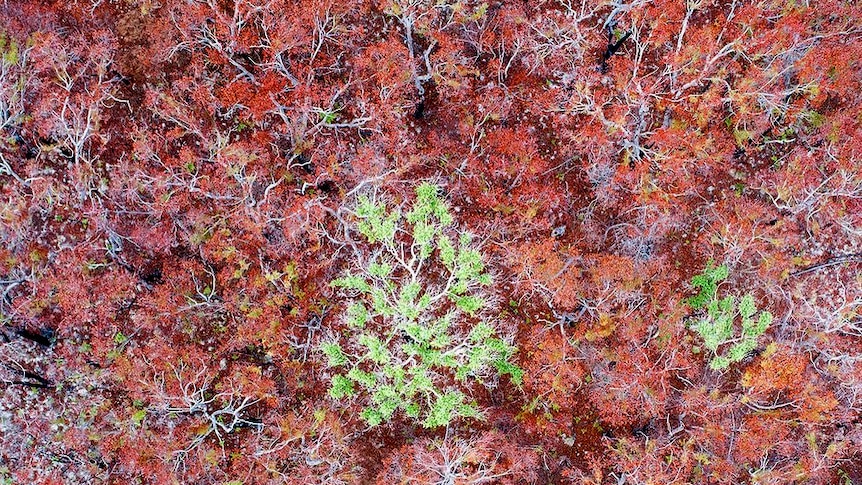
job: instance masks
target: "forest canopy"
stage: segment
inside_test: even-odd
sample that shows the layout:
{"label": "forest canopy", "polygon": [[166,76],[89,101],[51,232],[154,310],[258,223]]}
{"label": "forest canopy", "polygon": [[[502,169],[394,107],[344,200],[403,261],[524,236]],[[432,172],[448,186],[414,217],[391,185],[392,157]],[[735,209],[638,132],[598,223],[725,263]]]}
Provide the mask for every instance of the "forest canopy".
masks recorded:
{"label": "forest canopy", "polygon": [[862,3],[845,0],[492,0],[4,0],[0,13],[0,484],[753,484],[862,484],[862,10]]}

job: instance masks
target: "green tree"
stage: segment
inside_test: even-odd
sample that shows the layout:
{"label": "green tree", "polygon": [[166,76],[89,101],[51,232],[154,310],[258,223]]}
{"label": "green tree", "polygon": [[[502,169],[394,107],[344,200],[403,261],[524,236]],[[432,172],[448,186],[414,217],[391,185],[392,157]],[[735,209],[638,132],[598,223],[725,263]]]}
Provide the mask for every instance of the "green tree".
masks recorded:
{"label": "green tree", "polygon": [[330,284],[350,300],[344,314],[347,330],[341,337],[323,343],[320,348],[334,372],[329,393],[334,400],[360,399],[364,406],[361,416],[372,426],[388,421],[399,410],[429,428],[446,425],[458,417],[481,418],[477,404],[464,393],[470,382],[486,383],[495,374],[506,374],[517,384],[521,384],[522,370],[510,361],[517,349],[508,338],[500,337],[492,319],[488,319],[488,290],[493,280],[486,271],[482,256],[469,233],[463,232],[457,235],[447,203],[439,196],[441,188],[428,182],[416,187],[413,205],[403,215],[400,208],[390,210],[385,203],[366,196],[360,196],[354,212],[357,230],[367,242],[352,269]]}
{"label": "green tree", "polygon": [[701,312],[701,316],[690,326],[702,338],[704,347],[713,354],[709,367],[714,370],[726,369],[730,364],[741,361],[750,352],[756,348],[758,339],[772,323],[773,315],[767,311],[758,312],[753,296],[749,292],[740,298],[732,295],[718,298],[718,284],[729,276],[729,271],[726,265],[714,266],[711,260],[702,273],[693,277],[691,283],[699,290],[698,294],[685,300],[690,307]]}

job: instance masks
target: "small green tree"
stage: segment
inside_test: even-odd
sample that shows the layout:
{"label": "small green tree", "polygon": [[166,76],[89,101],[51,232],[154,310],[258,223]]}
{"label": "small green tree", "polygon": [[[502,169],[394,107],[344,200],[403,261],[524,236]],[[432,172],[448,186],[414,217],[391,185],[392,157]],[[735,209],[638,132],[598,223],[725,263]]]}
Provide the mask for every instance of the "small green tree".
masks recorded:
{"label": "small green tree", "polygon": [[351,300],[344,315],[347,326],[341,337],[323,343],[321,349],[335,373],[331,379],[330,396],[335,399],[361,399],[365,406],[361,415],[371,427],[387,421],[399,410],[429,428],[446,425],[458,417],[482,417],[476,405],[462,392],[469,381],[484,383],[493,373],[506,374],[517,384],[521,384],[522,370],[510,361],[517,348],[507,339],[501,338],[493,324],[486,320],[487,289],[492,282],[471,236],[465,232],[453,238],[453,219],[437,185],[423,183],[416,190],[416,200],[404,216],[399,209],[389,210],[384,203],[361,195],[354,212],[357,230],[367,242],[353,270],[330,283]]}
{"label": "small green tree", "polygon": [[741,361],[750,352],[756,348],[758,339],[772,323],[773,315],[767,311],[758,312],[753,296],[749,292],[738,299],[733,294],[720,299],[717,295],[718,284],[729,276],[727,265],[714,266],[711,260],[702,273],[693,277],[691,283],[699,290],[697,295],[687,299],[685,303],[695,310],[705,310],[705,314],[695,320],[691,327],[703,340],[703,345],[714,354],[709,367],[714,370],[726,369],[730,364]]}

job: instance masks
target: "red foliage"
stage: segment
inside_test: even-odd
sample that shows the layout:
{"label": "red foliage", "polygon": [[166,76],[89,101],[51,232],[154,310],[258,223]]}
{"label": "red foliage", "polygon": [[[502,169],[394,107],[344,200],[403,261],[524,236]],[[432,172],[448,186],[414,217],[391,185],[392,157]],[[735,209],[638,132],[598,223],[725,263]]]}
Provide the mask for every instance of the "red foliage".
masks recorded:
{"label": "red foliage", "polygon": [[[7,0],[0,5],[0,434],[0,483],[495,483],[842,483],[860,476],[862,385],[859,264],[862,256],[861,96],[859,2],[714,1],[495,2],[240,0],[44,1]],[[464,420],[445,431],[420,429],[407,422],[366,430],[350,405],[332,406],[327,365],[317,348],[343,307],[328,285],[355,253],[344,202],[381,186],[396,198],[419,180],[443,185],[459,225],[481,239],[503,319],[517,327],[518,364],[526,371],[520,389],[494,382],[472,395],[488,420]],[[683,303],[694,290],[687,282],[711,260],[729,267],[719,295],[750,295],[775,318],[754,349],[724,372],[709,369],[701,338],[690,328],[704,313]]]}

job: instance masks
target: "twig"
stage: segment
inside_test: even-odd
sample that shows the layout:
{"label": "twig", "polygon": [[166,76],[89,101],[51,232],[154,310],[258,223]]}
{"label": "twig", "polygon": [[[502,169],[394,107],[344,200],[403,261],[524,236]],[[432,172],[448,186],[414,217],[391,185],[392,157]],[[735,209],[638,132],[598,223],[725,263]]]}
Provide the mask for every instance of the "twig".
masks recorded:
{"label": "twig", "polygon": [[798,271],[790,273],[790,276],[799,276],[825,268],[848,262],[862,262],[862,253],[855,253],[853,254],[843,255],[837,256],[826,261],[809,266]]}

